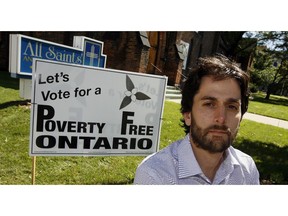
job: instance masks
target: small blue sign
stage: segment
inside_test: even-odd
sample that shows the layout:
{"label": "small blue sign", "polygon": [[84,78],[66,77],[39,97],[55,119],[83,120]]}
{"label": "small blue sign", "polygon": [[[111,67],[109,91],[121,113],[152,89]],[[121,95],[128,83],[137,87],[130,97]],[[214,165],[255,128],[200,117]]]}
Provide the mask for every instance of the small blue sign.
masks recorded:
{"label": "small blue sign", "polygon": [[106,56],[101,55],[102,53],[102,47],[98,45],[100,44],[93,43],[90,41],[85,41],[85,50],[84,55],[85,53],[84,60],[84,65],[87,65],[97,67],[104,67],[106,58]]}
{"label": "small blue sign", "polygon": [[82,40],[80,41],[81,45],[78,44],[78,47],[83,47],[82,49],[67,46],[51,42],[30,37],[22,35],[17,35],[17,46],[13,46],[16,50],[11,51],[20,57],[15,60],[12,64],[18,64],[17,69],[17,71],[10,71],[11,73],[15,73],[19,76],[24,75],[32,76],[32,66],[33,58],[45,59],[73,64],[82,65],[105,68],[106,64],[106,55],[103,54],[103,42],[95,40],[85,37],[81,37]]}

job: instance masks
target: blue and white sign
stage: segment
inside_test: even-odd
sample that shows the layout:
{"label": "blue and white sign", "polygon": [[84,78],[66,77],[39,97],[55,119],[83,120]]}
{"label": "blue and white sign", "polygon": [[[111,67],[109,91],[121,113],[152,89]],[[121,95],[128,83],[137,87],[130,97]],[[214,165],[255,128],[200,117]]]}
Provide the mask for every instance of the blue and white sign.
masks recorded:
{"label": "blue and white sign", "polygon": [[105,68],[106,66],[106,55],[103,54],[103,42],[89,38],[81,36],[75,36],[74,38],[73,47],[63,45],[23,35],[15,34],[10,34],[10,47],[9,70],[12,77],[19,78],[31,78],[32,72],[32,66],[33,58],[43,59],[73,64],[82,65]]}
{"label": "blue and white sign", "polygon": [[106,57],[102,55],[102,46],[100,46],[94,43],[92,43],[89,41],[85,41],[85,45],[84,60],[84,65],[87,65],[97,67],[104,67],[105,63]]}

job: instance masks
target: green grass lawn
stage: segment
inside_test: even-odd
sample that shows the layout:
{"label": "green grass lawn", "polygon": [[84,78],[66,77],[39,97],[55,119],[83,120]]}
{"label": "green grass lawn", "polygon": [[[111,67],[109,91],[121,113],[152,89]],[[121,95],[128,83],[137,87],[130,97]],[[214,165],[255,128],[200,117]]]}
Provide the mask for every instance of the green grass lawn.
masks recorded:
{"label": "green grass lawn", "polygon": [[[0,184],[15,184],[20,185],[27,184],[31,184],[32,160],[28,153],[29,145],[30,111],[29,104],[24,100],[19,97],[18,84],[18,80],[10,78],[8,73],[0,72],[0,161]],[[132,184],[137,166],[145,157],[136,156],[92,157],[37,157],[36,176],[36,184],[52,185],[59,184],[94,184]],[[288,184],[288,142],[287,144],[288,136],[287,130],[246,120],[243,119],[235,145],[239,149],[251,155],[255,160],[261,176],[261,182],[264,184]],[[160,143],[160,148],[163,148],[172,142],[184,136],[184,132],[181,126],[180,120],[181,116],[179,111],[180,105],[172,102],[166,101],[164,111]],[[270,105],[265,102],[264,105]]]}
{"label": "green grass lawn", "polygon": [[288,184],[288,141],[288,134],[287,129],[277,127],[264,124],[258,123],[248,120],[243,120],[234,146],[239,149],[248,154],[252,156],[256,163],[258,169],[260,173],[260,177],[263,184]]}
{"label": "green grass lawn", "polygon": [[288,98],[274,95],[271,95],[269,100],[265,99],[266,94],[262,92],[260,92],[252,94],[253,98],[254,99],[250,100],[249,105],[248,112],[252,113],[266,116],[284,120],[288,121]]}

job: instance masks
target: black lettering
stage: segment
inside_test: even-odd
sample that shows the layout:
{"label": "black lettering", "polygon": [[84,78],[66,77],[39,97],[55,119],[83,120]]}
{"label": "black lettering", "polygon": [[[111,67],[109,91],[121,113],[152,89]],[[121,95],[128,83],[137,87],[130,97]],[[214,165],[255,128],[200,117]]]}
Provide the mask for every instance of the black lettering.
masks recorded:
{"label": "black lettering", "polygon": [[129,128],[129,134],[132,135],[130,134],[134,135],[137,135],[137,126],[135,125],[131,125]]}
{"label": "black lettering", "polygon": [[126,149],[128,148],[127,144],[128,140],[127,138],[113,138],[113,149],[119,149],[120,144],[122,147],[121,149]]}
{"label": "black lettering", "polygon": [[99,88],[95,88],[95,95],[97,95],[101,94],[101,88],[97,87]]}
{"label": "black lettering", "polygon": [[50,89],[46,94],[45,96],[45,94],[42,90],[41,93],[44,101],[48,101],[47,100],[50,94]]}
{"label": "black lettering", "polygon": [[59,149],[63,149],[65,148],[65,144],[67,144],[67,145],[71,150],[71,148],[73,149],[77,149],[77,136],[72,136],[71,138],[71,142],[67,136],[59,136],[59,146],[58,144]]}
{"label": "black lettering", "polygon": [[59,82],[59,76],[60,76],[57,72],[55,75],[55,80],[58,84]]}
{"label": "black lettering", "polygon": [[47,135],[40,135],[42,136],[38,136],[36,139],[36,145],[40,148],[51,148],[55,147],[56,143],[56,141],[55,137]]}
{"label": "black lettering", "polygon": [[[139,140],[138,143],[138,148],[143,150],[148,149],[150,149],[152,146],[152,140],[150,139],[143,138]],[[145,144],[146,141],[146,146]]]}
{"label": "black lettering", "polygon": [[86,149],[90,149],[90,144],[92,139],[93,140],[96,138],[94,137],[79,137],[79,141],[81,139],[83,139],[83,148]]}
{"label": "black lettering", "polygon": [[45,122],[45,130],[50,132],[55,131],[56,127],[56,125],[54,121],[50,120],[49,120]]}
{"label": "black lettering", "polygon": [[58,130],[60,132],[64,132],[67,124],[67,121],[63,121],[62,125],[61,122],[62,121],[56,121]]}
{"label": "black lettering", "polygon": [[97,123],[98,128],[99,130],[100,135],[101,134],[104,127],[106,123]]}
{"label": "black lettering", "polygon": [[105,137],[99,137],[94,146],[93,149],[98,149],[102,147],[104,147],[106,149],[111,149],[111,147],[107,138]]}
{"label": "black lettering", "polygon": [[68,124],[67,132],[76,132],[76,122],[75,121],[71,122],[73,121],[69,121]]}
{"label": "black lettering", "polygon": [[39,84],[46,84],[46,82],[41,80],[42,75],[40,73],[39,76]]}
{"label": "black lettering", "polygon": [[147,126],[147,130],[146,135],[151,136],[153,135],[153,126]]}
{"label": "black lettering", "polygon": [[68,82],[69,80],[69,75],[68,74],[64,74],[63,76],[63,80],[64,82]]}
{"label": "black lettering", "polygon": [[78,122],[78,126],[77,131],[79,133],[84,132],[82,133],[86,133],[86,131],[87,123],[83,122]]}
{"label": "black lettering", "polygon": [[55,113],[55,111],[53,107],[48,105],[38,105],[37,116],[37,124],[36,131],[43,131],[44,120],[47,119],[52,119],[54,117]]}
{"label": "black lettering", "polygon": [[46,80],[48,84],[49,83],[53,83],[54,81],[54,77],[52,76],[47,76]]}
{"label": "black lettering", "polygon": [[135,149],[136,147],[136,138],[131,138],[130,143],[130,149]]}
{"label": "black lettering", "polygon": [[133,122],[133,120],[129,120],[128,117],[129,116],[134,116],[134,112],[123,112],[122,119],[121,130],[121,134],[124,135],[126,134],[127,123],[128,125],[129,123],[132,124]]}
{"label": "black lettering", "polygon": [[[54,92],[53,91],[50,95],[50,99],[52,100],[56,100],[57,98],[57,94]],[[49,90],[49,92],[50,92],[50,91]]]}
{"label": "black lettering", "polygon": [[86,124],[88,124],[90,128],[89,132],[92,133],[94,132],[94,126],[98,123],[93,122],[89,122]]}
{"label": "black lettering", "polygon": [[146,127],[145,125],[139,125],[138,135],[145,135],[145,131]]}

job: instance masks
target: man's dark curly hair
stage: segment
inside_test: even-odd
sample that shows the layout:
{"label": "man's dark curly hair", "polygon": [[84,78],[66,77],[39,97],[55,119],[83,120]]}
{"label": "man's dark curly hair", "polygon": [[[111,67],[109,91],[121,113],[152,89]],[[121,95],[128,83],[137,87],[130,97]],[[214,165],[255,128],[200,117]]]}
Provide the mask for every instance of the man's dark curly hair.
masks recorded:
{"label": "man's dark curly hair", "polygon": [[[192,111],[193,101],[195,96],[199,90],[201,82],[201,80],[204,76],[208,76],[213,78],[213,80],[218,81],[233,78],[238,82],[240,88],[241,94],[241,111],[242,117],[248,108],[249,97],[250,93],[248,86],[249,80],[250,79],[249,75],[240,68],[237,63],[220,54],[218,54],[212,57],[202,57],[197,60],[197,67],[190,73],[185,81],[182,89],[182,93],[181,108],[180,110],[182,114]],[[185,133],[189,133],[190,127],[186,125],[183,119],[182,120]]]}

